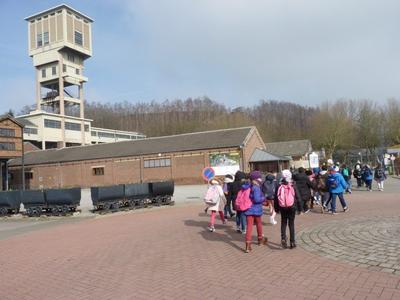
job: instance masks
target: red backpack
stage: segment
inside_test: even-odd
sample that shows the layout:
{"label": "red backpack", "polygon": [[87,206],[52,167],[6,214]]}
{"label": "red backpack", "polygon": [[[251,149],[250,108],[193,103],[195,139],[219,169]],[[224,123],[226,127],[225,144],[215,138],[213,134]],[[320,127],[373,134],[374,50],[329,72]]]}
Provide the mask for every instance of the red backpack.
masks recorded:
{"label": "red backpack", "polygon": [[278,189],[277,195],[278,197],[278,202],[280,207],[292,207],[294,204],[295,195],[295,191],[293,185],[291,184],[281,184]]}
{"label": "red backpack", "polygon": [[238,192],[237,197],[235,202],[236,210],[241,211],[245,211],[251,207],[252,206],[252,202],[250,198],[251,187],[246,189],[242,189]]}

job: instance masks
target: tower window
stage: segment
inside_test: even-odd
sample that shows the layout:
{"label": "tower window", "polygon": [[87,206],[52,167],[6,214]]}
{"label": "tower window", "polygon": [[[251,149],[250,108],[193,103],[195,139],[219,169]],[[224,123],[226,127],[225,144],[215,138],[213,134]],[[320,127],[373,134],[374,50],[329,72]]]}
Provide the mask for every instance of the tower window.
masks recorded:
{"label": "tower window", "polygon": [[80,75],[80,71],[77,67],[76,70],[76,75]]}
{"label": "tower window", "polygon": [[46,76],[46,69],[43,69],[41,70],[42,74],[42,78],[45,78]]}
{"label": "tower window", "polygon": [[48,45],[49,43],[49,34],[48,32],[44,32],[43,35],[43,39],[44,45]]}
{"label": "tower window", "polygon": [[67,70],[66,64],[63,64],[63,72],[66,72]]}
{"label": "tower window", "polygon": [[52,68],[52,75],[56,75],[56,68],[54,65]]}
{"label": "tower window", "polygon": [[41,47],[43,45],[42,34],[40,33],[38,34],[37,35],[37,47]]}
{"label": "tower window", "polygon": [[75,31],[75,44],[81,45],[82,47],[83,43],[83,40],[82,33],[78,31]]}
{"label": "tower window", "polygon": [[68,54],[67,57],[68,60],[72,62],[75,62],[75,58],[74,55],[70,54]]}

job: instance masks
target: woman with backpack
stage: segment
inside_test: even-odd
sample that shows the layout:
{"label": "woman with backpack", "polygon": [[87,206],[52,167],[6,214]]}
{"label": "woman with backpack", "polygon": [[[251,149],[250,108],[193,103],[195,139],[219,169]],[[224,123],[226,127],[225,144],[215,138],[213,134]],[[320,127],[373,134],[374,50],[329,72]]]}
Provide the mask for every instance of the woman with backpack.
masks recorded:
{"label": "woman with backpack", "polygon": [[262,173],[258,171],[254,171],[250,173],[251,186],[250,184],[250,192],[249,196],[251,201],[251,206],[244,212],[246,216],[247,221],[246,244],[245,252],[247,253],[252,250],[251,246],[251,242],[253,225],[255,223],[257,229],[257,233],[258,245],[266,244],[267,239],[263,237],[262,228],[263,203],[266,200],[261,189],[262,181]]}
{"label": "woman with backpack", "polygon": [[276,204],[275,206],[277,210],[281,215],[281,244],[284,249],[288,248],[287,242],[286,231],[287,225],[289,226],[290,238],[290,248],[292,249],[296,247],[295,234],[295,227],[294,222],[297,208],[300,204],[301,200],[300,193],[296,185],[292,180],[292,173],[288,170],[282,170],[282,179],[277,191]]}
{"label": "woman with backpack", "polygon": [[298,173],[293,176],[293,178],[299,191],[301,199],[302,200],[298,208],[299,212],[302,212],[307,213],[311,210],[309,205],[311,198],[311,190],[313,187],[313,185],[309,178],[305,173],[305,169],[302,167],[298,168]]}
{"label": "woman with backpack", "polygon": [[204,198],[205,203],[208,205],[208,209],[211,211],[210,222],[208,229],[211,233],[215,231],[214,223],[215,225],[215,219],[217,212],[219,213],[222,223],[226,224],[223,211],[226,204],[226,199],[222,188],[220,182],[214,178],[209,181],[209,185],[208,189]]}
{"label": "woman with backpack", "polygon": [[384,182],[386,179],[387,178],[385,173],[384,169],[383,169],[381,164],[378,164],[376,168],[375,169],[374,174],[374,178],[378,185],[378,189],[379,191],[383,191],[384,189]]}

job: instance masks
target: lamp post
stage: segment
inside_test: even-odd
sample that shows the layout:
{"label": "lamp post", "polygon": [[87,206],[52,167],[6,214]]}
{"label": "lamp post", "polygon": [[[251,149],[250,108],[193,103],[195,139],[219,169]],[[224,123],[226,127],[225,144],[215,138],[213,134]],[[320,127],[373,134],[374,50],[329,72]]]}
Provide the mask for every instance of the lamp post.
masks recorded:
{"label": "lamp post", "polygon": [[357,153],[359,154],[360,158],[360,163],[362,163],[362,152]]}

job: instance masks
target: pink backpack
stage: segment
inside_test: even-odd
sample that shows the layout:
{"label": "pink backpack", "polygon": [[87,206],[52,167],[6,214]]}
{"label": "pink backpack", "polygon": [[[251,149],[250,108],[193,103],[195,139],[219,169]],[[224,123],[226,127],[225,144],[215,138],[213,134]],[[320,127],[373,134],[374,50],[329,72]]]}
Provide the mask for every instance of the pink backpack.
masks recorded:
{"label": "pink backpack", "polygon": [[217,204],[218,200],[220,199],[220,195],[218,190],[218,186],[216,185],[210,185],[208,189],[204,198],[204,202],[209,205],[213,205]]}
{"label": "pink backpack", "polygon": [[251,202],[250,196],[251,188],[248,188],[244,190],[243,189],[238,192],[237,197],[235,203],[236,206],[236,210],[241,211],[245,211],[251,207],[252,205],[252,200]]}
{"label": "pink backpack", "polygon": [[277,194],[278,198],[278,202],[280,207],[292,207],[294,204],[295,195],[295,191],[293,185],[291,184],[283,184],[279,186]]}

